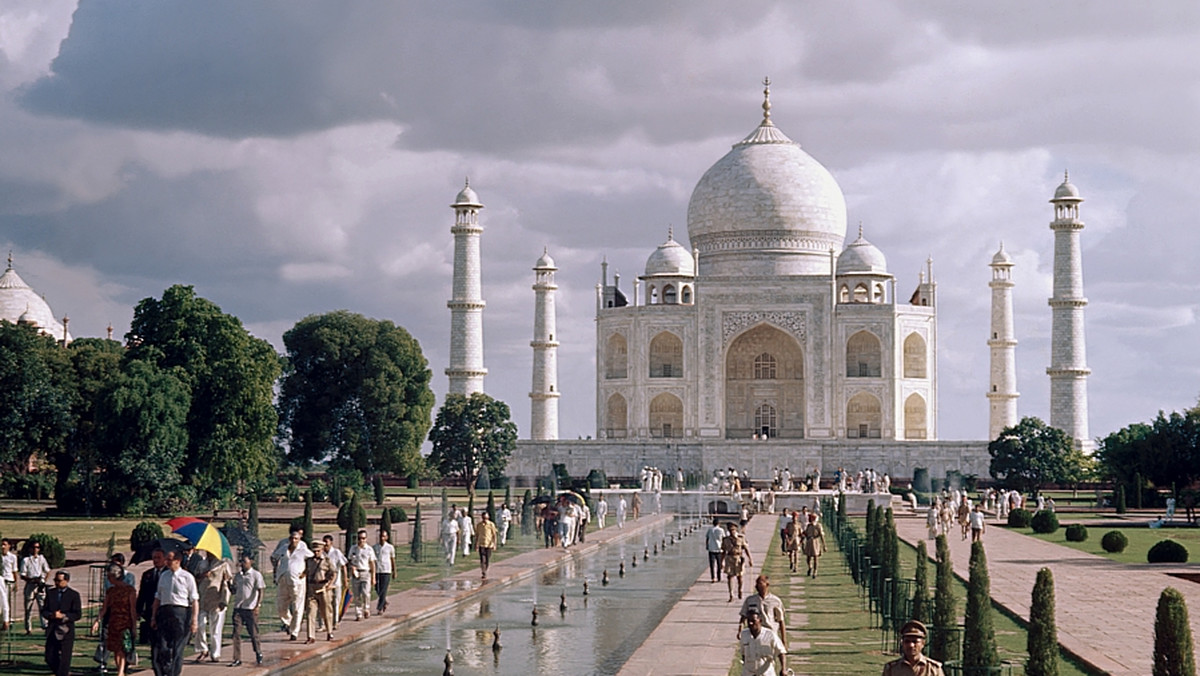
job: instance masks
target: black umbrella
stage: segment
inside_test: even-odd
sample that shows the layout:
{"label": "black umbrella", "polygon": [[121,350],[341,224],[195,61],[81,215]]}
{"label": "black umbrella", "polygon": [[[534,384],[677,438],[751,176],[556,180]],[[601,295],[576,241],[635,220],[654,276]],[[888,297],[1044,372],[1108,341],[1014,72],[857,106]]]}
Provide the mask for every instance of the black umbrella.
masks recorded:
{"label": "black umbrella", "polygon": [[256,536],[248,530],[236,526],[226,525],[219,529],[225,536],[231,546],[247,549],[259,549],[265,547],[264,543]]}
{"label": "black umbrella", "polygon": [[531,499],[530,504],[536,505],[541,504],[552,504],[556,502],[555,498],[549,495],[540,495]]}
{"label": "black umbrella", "polygon": [[173,551],[180,554],[193,546],[185,540],[175,538],[163,537],[143,543],[135,550],[130,562],[132,566],[151,559],[153,553],[156,549],[160,549],[165,553]]}

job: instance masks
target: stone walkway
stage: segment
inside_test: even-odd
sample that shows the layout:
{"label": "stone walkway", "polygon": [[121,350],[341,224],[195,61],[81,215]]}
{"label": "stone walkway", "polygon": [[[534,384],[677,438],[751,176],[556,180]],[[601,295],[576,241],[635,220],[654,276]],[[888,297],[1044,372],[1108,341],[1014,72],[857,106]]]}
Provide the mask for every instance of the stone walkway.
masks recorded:
{"label": "stone walkway", "polygon": [[[1157,599],[1164,588],[1173,586],[1185,595],[1189,608],[1193,636],[1200,636],[1200,585],[1167,575],[1172,572],[1198,572],[1195,566],[1134,565],[1121,563],[1011,531],[990,522],[984,536],[993,599],[1027,621],[1033,588],[1039,568],[1049,567],[1054,574],[1058,638],[1064,648],[1095,668],[1116,675],[1145,675],[1151,672]],[[928,535],[923,515],[900,514],[896,520],[899,537],[914,545]],[[952,533],[949,541],[955,573],[964,580],[968,577],[969,543]]]}
{"label": "stone walkway", "polygon": [[[710,583],[707,566],[689,590],[626,663],[619,674],[623,676],[651,676],[659,674],[706,676],[727,676],[733,658],[737,653],[737,631],[740,602],[736,597],[732,603],[728,601],[728,588],[725,582]],[[746,568],[743,594],[754,594],[754,579],[760,572],[778,520],[778,516],[767,514],[752,518],[746,529],[747,542],[756,566]],[[697,534],[696,556],[707,557],[702,532]]]}

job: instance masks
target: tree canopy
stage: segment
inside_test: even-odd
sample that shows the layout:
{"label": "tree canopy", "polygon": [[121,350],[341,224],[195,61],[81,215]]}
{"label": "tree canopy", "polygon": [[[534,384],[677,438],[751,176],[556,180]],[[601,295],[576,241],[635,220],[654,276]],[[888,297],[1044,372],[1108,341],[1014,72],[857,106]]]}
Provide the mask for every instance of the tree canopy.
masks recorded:
{"label": "tree canopy", "polygon": [[1036,417],[1024,417],[1017,425],[1005,429],[996,440],[990,442],[988,448],[991,459],[989,470],[992,477],[1006,486],[1020,491],[1037,493],[1040,486],[1050,483],[1070,483],[1085,480],[1090,468],[1090,461],[1074,444],[1072,440],[1063,430],[1049,426]]}
{"label": "tree canopy", "polygon": [[508,459],[516,446],[517,427],[510,421],[510,408],[503,402],[479,392],[469,395],[449,394],[439,411],[429,437],[434,448],[427,462],[445,476],[455,476],[465,479],[470,496],[474,497],[475,483],[485,465],[492,476],[501,476]]}
{"label": "tree canopy", "polygon": [[192,286],[176,285],[165,290],[162,299],[145,298],[136,306],[128,337],[127,361],[144,361],[160,369],[171,371],[191,392],[187,421],[188,445],[182,469],[183,480],[209,491],[234,487],[239,480],[260,481],[277,466],[274,439],[278,418],[273,403],[275,382],[281,371],[280,361],[270,344],[251,335],[236,317],[223,313],[217,305],[196,295]]}
{"label": "tree canopy", "polygon": [[79,505],[71,500],[70,486],[75,476],[82,487],[85,511],[91,513],[95,472],[102,464],[99,446],[99,431],[103,421],[100,417],[99,408],[107,390],[119,374],[124,348],[118,341],[99,338],[79,338],[70,343],[67,352],[71,367],[71,381],[73,385],[72,410],[73,423],[66,444],[55,460],[57,475],[55,498],[60,509],[69,510]]}
{"label": "tree canopy", "polygon": [[423,465],[419,450],[430,427],[434,396],[429,385],[432,375],[418,342],[404,329],[388,321],[371,319],[344,310],[304,318],[283,336],[287,362],[279,396],[280,435],[287,443],[289,460],[299,462],[331,461],[334,465],[349,466],[368,474],[386,471],[406,474],[419,472]]}
{"label": "tree canopy", "polygon": [[64,375],[70,370],[66,355],[52,338],[39,334],[34,327],[0,321],[0,476],[15,476],[25,474],[32,458],[38,453],[47,458],[56,456],[63,450],[71,428],[71,408],[72,392]]}
{"label": "tree canopy", "polygon": [[1160,488],[1169,488],[1174,481],[1180,488],[1189,485],[1200,479],[1200,405],[1184,412],[1161,413],[1150,423],[1135,423],[1110,434],[1101,441],[1097,457],[1102,472],[1119,483],[1126,484],[1133,482],[1138,474]]}

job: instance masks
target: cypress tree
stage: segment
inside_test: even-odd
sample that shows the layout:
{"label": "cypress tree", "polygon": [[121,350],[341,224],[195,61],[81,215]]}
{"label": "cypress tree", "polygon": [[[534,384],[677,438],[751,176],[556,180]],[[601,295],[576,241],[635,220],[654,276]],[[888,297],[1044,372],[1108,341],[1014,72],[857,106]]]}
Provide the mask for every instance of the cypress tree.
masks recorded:
{"label": "cypress tree", "polygon": [[313,513],[312,490],[305,491],[304,502],[303,525],[305,542],[309,542],[315,535],[315,527],[313,521]]}
{"label": "cypress tree", "polygon": [[1141,473],[1137,472],[1134,479],[1134,503],[1137,509],[1143,509],[1143,492],[1142,488],[1144,483]]}
{"label": "cypress tree", "polygon": [[1058,647],[1055,614],[1055,601],[1053,576],[1050,568],[1041,568],[1038,573],[1032,596],[1027,642],[1028,659],[1025,670],[1026,676],[1058,676]]}
{"label": "cypress tree", "polygon": [[386,493],[382,474],[376,473],[374,476],[373,483],[374,495],[376,506],[381,506],[384,504],[386,497]]}
{"label": "cypress tree", "polygon": [[386,507],[381,510],[380,527],[380,531],[388,533],[390,543],[392,540],[392,531],[393,525],[390,510]]}
{"label": "cypress tree", "polygon": [[969,570],[968,590],[964,618],[963,661],[964,667],[990,667],[999,665],[999,657],[994,632],[990,592],[990,584],[984,547],[982,542],[972,542]]}
{"label": "cypress tree", "polygon": [[1123,484],[1117,486],[1116,491],[1115,506],[1117,514],[1125,514],[1127,510],[1125,488]]}
{"label": "cypress tree", "polygon": [[523,496],[521,507],[521,535],[528,536],[532,534],[534,523],[532,504],[532,495],[530,489],[526,489]]}
{"label": "cypress tree", "polygon": [[871,557],[872,563],[878,563],[879,559],[878,543],[876,535],[877,525],[877,512],[874,500],[872,499],[868,501],[866,514],[865,533],[867,549],[867,554]]}
{"label": "cypress tree", "polygon": [[446,487],[443,486],[440,493],[441,501],[441,521],[445,522],[449,513],[448,504],[448,495]]}
{"label": "cypress tree", "polygon": [[413,532],[410,547],[410,555],[413,562],[420,562],[423,557],[423,528],[420,502],[418,501],[415,508],[415,520],[413,524]]}
{"label": "cypress tree", "polygon": [[891,597],[883,600],[890,607],[892,621],[895,627],[899,628],[908,618],[899,618],[896,613],[902,608],[899,582],[900,578],[899,541],[894,521],[893,510],[889,507],[886,513],[886,520],[883,535],[885,543],[884,563],[885,561],[884,577],[893,579]]}
{"label": "cypress tree", "polygon": [[259,529],[259,525],[258,502],[256,493],[251,492],[249,496],[248,520],[247,529],[257,537]]}
{"label": "cypress tree", "polygon": [[513,502],[511,481],[506,484],[505,489],[504,504],[508,506],[511,511],[514,507]]}
{"label": "cypress tree", "polygon": [[912,602],[912,619],[926,623],[930,623],[930,601],[928,593],[927,572],[928,555],[925,540],[918,542],[915,575],[915,587]]}
{"label": "cypress tree", "polygon": [[1193,649],[1193,644],[1185,599],[1179,591],[1171,587],[1166,587],[1161,594],[1157,606],[1155,625],[1155,634],[1153,676],[1195,676],[1196,672]]}
{"label": "cypress tree", "polygon": [[945,535],[938,535],[936,541],[936,551],[937,561],[933,617],[934,632],[930,644],[930,653],[933,660],[946,661],[957,657],[959,646],[959,636],[957,632],[957,602],[953,591],[954,579],[947,539]]}
{"label": "cypress tree", "polygon": [[487,496],[486,510],[490,520],[494,523],[497,523],[496,518],[496,508],[494,495],[493,491],[489,490]]}

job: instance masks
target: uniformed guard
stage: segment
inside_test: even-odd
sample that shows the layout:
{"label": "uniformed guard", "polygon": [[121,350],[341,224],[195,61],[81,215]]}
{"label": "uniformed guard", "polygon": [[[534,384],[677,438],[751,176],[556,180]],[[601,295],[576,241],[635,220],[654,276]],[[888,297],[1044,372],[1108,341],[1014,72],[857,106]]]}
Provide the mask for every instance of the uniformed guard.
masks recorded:
{"label": "uniformed guard", "polygon": [[883,669],[882,676],[944,676],[941,663],[928,658],[922,653],[926,641],[927,633],[925,625],[921,622],[916,620],[911,620],[904,624],[901,630],[901,647],[902,657],[886,664]]}

